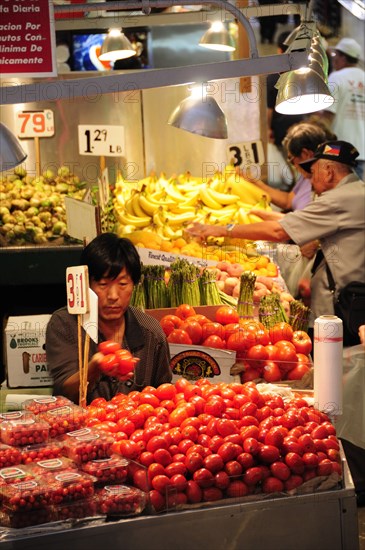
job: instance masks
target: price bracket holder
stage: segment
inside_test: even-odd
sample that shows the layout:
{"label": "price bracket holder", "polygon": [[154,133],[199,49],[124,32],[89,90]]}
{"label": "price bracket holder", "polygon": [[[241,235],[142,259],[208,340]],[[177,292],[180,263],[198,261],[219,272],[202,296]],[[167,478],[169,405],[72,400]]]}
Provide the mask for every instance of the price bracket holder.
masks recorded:
{"label": "price bracket holder", "polygon": [[91,204],[84,200],[80,200],[70,197],[65,197],[66,223],[67,223],[68,233],[70,237],[83,241],[84,243],[89,242],[94,238],[101,233],[101,227],[99,207]]}
{"label": "price bracket holder", "polygon": [[40,111],[18,111],[15,115],[16,136],[21,139],[33,139],[34,141],[36,161],[36,173],[37,177],[41,174],[41,169],[40,138],[53,137],[55,132],[54,123],[54,116],[53,111],[49,109],[47,109]]}
{"label": "price bracket holder", "polygon": [[[67,307],[69,313],[77,315],[78,341],[78,356],[80,383],[79,392],[79,403],[82,408],[86,406],[88,378],[88,364],[90,341],[90,337],[97,342],[98,326],[98,314],[97,297],[89,287],[88,266],[82,265],[70,267],[66,269]],[[85,330],[85,336],[84,347],[82,350],[82,326]]]}

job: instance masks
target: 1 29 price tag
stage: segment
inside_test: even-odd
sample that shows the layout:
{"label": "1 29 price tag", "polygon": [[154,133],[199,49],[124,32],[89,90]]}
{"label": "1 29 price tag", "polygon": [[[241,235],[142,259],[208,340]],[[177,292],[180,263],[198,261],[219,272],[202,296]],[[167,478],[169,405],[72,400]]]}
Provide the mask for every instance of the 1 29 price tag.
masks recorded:
{"label": "1 29 price tag", "polygon": [[124,126],[104,125],[78,125],[79,155],[102,156],[122,156],[125,152],[125,131]]}
{"label": "1 29 price tag", "polygon": [[89,309],[88,305],[89,295],[89,287],[88,266],[75,266],[67,268],[66,273],[67,304],[67,309],[70,314],[83,314],[87,313]]}
{"label": "1 29 price tag", "polygon": [[49,109],[46,109],[42,111],[24,111],[16,113],[15,119],[16,125],[16,133],[19,138],[50,137],[54,135],[54,118],[53,111]]}

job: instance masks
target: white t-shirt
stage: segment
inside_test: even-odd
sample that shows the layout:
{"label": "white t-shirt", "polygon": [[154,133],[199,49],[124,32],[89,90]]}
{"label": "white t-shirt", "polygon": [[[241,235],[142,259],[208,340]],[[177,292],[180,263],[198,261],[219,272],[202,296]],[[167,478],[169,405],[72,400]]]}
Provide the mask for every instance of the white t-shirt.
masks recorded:
{"label": "white t-shirt", "polygon": [[335,101],[332,106],[326,109],[336,115],[333,123],[332,128],[338,139],[350,142],[357,148],[360,153],[358,159],[365,160],[365,72],[361,68],[355,67],[348,67],[331,73],[328,78],[328,84]]}

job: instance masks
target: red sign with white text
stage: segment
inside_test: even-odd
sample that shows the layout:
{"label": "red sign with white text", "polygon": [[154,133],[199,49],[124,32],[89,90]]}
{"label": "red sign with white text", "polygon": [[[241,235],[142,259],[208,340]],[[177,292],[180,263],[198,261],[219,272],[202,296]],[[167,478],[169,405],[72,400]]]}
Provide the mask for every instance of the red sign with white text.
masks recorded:
{"label": "red sign with white text", "polygon": [[51,0],[0,0],[0,73],[14,76],[33,77],[56,76],[55,37],[53,6]]}

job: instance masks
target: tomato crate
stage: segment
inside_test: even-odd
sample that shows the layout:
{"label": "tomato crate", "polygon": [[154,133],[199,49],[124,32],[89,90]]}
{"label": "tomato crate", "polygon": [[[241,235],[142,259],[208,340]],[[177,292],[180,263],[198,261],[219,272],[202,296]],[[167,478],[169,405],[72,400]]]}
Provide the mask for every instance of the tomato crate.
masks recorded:
{"label": "tomato crate", "polygon": [[129,461],[126,459],[117,455],[110,456],[112,457],[88,461],[84,463],[80,466],[83,471],[95,477],[97,480],[96,484],[100,485],[101,484],[125,483],[128,477],[128,473]]}
{"label": "tomato crate", "polygon": [[63,435],[63,434],[77,430],[83,427],[86,419],[86,410],[72,403],[71,404],[65,405],[43,412],[38,415],[38,418],[42,419],[48,423],[50,427],[49,433],[51,438]]}
{"label": "tomato crate", "polygon": [[29,473],[41,479],[46,475],[52,472],[52,473],[59,472],[67,470],[77,470],[77,465],[71,460],[65,457],[57,457],[57,458],[41,460],[41,459],[33,462],[27,465]]}
{"label": "tomato crate", "polygon": [[62,455],[62,445],[57,440],[49,439],[46,443],[42,444],[30,445],[20,448],[21,458],[22,464],[29,464],[41,460],[53,460]]}
{"label": "tomato crate", "polygon": [[171,358],[171,367],[173,375],[172,382],[176,382],[177,379],[182,377],[194,382],[200,378],[207,378],[213,383],[225,382],[230,383],[235,382],[239,382],[239,377],[231,374],[231,368],[234,364],[236,360],[236,352],[229,350],[222,350],[205,346],[177,344],[169,343]]}
{"label": "tomato crate", "polygon": [[63,454],[70,458],[76,463],[80,465],[91,460],[109,458],[113,452],[111,450],[114,439],[112,435],[92,428],[81,428],[81,429],[67,433],[60,437],[59,440],[63,448]]}
{"label": "tomato crate", "polygon": [[0,469],[13,466],[21,463],[21,456],[22,458],[21,450],[17,447],[11,446],[1,443],[0,444]]}
{"label": "tomato crate", "polygon": [[50,395],[48,396],[44,396],[34,397],[30,399],[25,400],[22,406],[24,410],[31,412],[36,415],[51,410],[58,408],[63,406],[72,404],[72,402],[67,398],[63,396],[54,396]]}
{"label": "tomato crate", "polygon": [[56,505],[50,507],[51,515],[51,521],[66,521],[70,519],[82,519],[92,517],[97,515],[100,516],[97,503],[96,499],[93,496],[92,498]]}
{"label": "tomato crate", "polygon": [[3,443],[13,446],[22,447],[32,444],[39,444],[44,443],[48,440],[50,431],[50,426],[47,422],[32,415],[25,416],[26,417],[14,420],[10,420],[0,423],[0,438]]}
{"label": "tomato crate", "polygon": [[43,508],[45,509],[29,510],[22,511],[0,510],[0,524],[2,527],[18,529],[44,524],[53,521],[53,516],[51,508]]}
{"label": "tomato crate", "polygon": [[126,485],[118,485],[106,485],[96,490],[96,497],[98,512],[109,517],[128,517],[138,515],[142,513],[146,506],[148,497],[146,493],[138,488]]}

